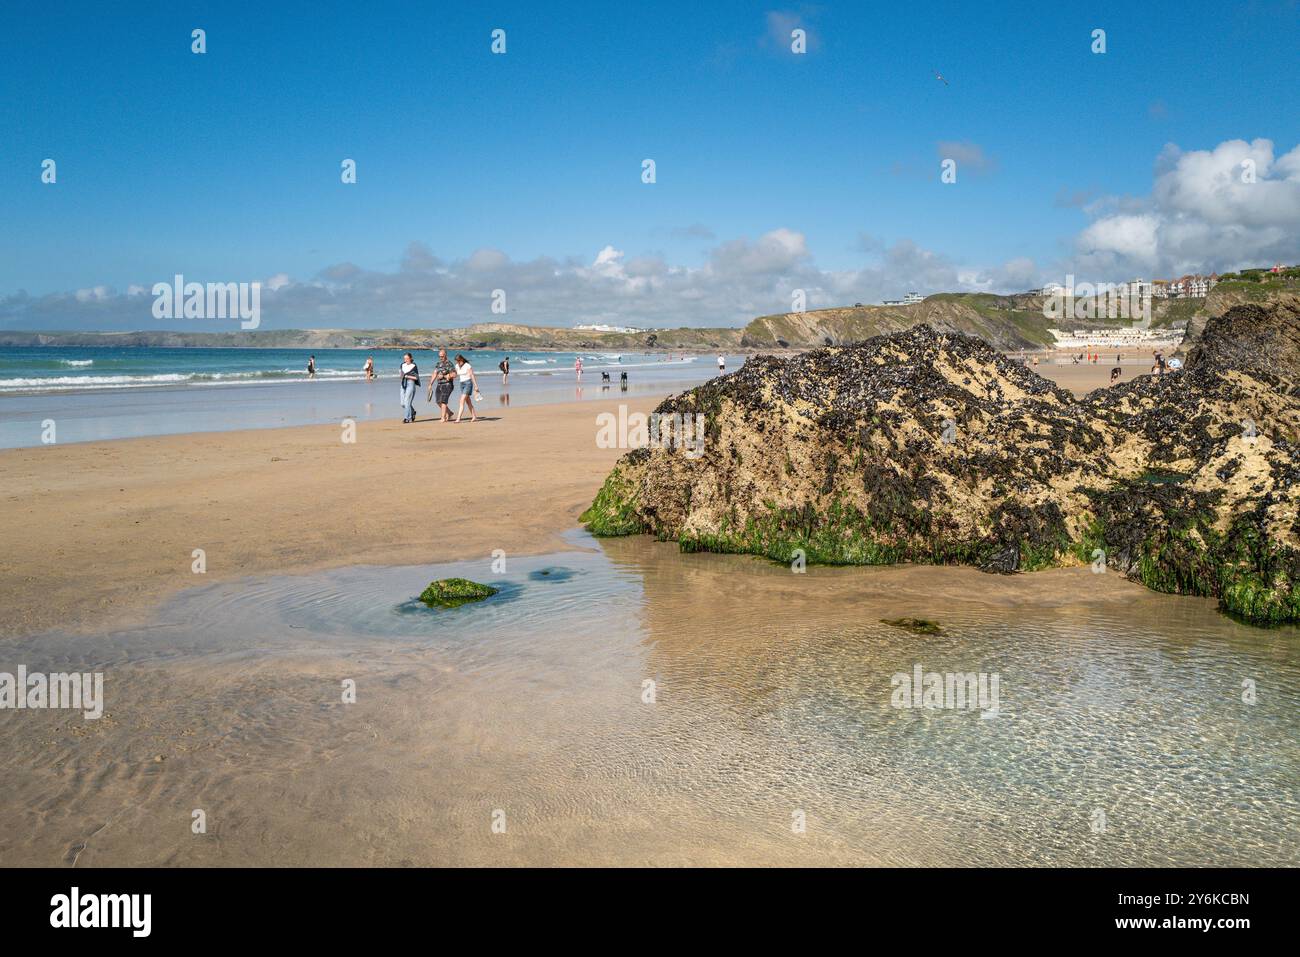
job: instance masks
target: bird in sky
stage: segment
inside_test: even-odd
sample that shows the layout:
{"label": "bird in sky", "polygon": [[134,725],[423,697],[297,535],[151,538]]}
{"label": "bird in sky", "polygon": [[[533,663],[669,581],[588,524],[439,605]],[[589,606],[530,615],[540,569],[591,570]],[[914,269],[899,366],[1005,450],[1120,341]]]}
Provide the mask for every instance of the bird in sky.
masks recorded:
{"label": "bird in sky", "polygon": [[942,74],[936,71],[935,74],[935,78],[943,82],[945,86],[949,86],[948,81],[944,78]]}

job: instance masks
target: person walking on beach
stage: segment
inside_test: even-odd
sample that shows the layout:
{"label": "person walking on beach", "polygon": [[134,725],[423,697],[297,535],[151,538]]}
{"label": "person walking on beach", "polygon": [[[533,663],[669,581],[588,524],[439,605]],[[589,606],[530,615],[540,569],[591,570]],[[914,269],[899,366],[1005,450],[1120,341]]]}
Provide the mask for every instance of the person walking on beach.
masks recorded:
{"label": "person walking on beach", "polygon": [[306,370],[309,379],[314,379],[316,375],[316,372],[314,360],[314,354],[309,359]]}
{"label": "person walking on beach", "polygon": [[1114,384],[1120,377],[1122,373],[1122,367],[1116,366],[1111,370],[1110,379],[1110,384]]}
{"label": "person walking on beach", "polygon": [[449,360],[445,349],[440,349],[438,354],[439,358],[429,383],[428,400],[433,401],[436,393],[436,401],[440,408],[440,421],[446,422],[451,420],[451,415],[448,404],[453,389],[456,376],[455,368]]}
{"label": "person walking on beach", "polygon": [[577,377],[580,381],[583,370],[583,361],[581,356],[577,356],[575,360],[575,366],[574,366]]}
{"label": "person walking on beach", "polygon": [[455,422],[459,423],[464,410],[468,403],[472,423],[476,420],[476,414],[473,402],[473,395],[477,390],[476,377],[472,366],[463,355],[458,354],[455,361],[457,366],[456,374],[459,380],[460,400]]}
{"label": "person walking on beach", "polygon": [[420,383],[418,368],[410,352],[403,354],[403,362],[400,368],[400,376],[402,403],[404,413],[403,424],[414,422],[415,416],[413,405],[418,387]]}
{"label": "person walking on beach", "polygon": [[717,357],[718,369],[720,374],[725,372],[725,356],[720,353]]}
{"label": "person walking on beach", "polygon": [[503,361],[499,363],[499,368],[502,373],[502,385],[504,386],[508,385],[509,367],[509,358],[507,355]]}
{"label": "person walking on beach", "polygon": [[367,381],[375,379],[373,358],[372,356],[368,356],[363,369],[364,374]]}

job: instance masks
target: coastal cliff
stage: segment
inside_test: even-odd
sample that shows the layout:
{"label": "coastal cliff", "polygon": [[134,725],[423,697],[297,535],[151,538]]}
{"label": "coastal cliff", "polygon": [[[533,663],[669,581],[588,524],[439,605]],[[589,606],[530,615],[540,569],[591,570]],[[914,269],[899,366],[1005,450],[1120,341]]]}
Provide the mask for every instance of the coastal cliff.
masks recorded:
{"label": "coastal cliff", "polygon": [[705,441],[700,448],[673,447],[668,440],[623,456],[582,519],[596,535],[647,533],[679,542],[683,550],[753,553],[784,562],[966,564],[1005,573],[1081,563],[1113,569],[1158,591],[1217,597],[1225,609],[1255,623],[1300,621],[1300,494],[1300,309],[1292,302],[1239,305],[1208,321],[1183,370],[1075,397],[974,337],[922,325],[853,345],[824,348],[789,357],[757,356],[735,372],[668,399],[655,410],[662,416],[703,415]]}

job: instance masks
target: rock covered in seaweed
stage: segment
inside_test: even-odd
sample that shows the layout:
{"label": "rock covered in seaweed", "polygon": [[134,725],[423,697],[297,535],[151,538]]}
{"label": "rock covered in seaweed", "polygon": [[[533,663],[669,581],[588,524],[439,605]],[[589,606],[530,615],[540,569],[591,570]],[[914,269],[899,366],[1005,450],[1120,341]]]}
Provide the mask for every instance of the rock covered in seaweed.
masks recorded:
{"label": "rock covered in seaweed", "polygon": [[485,599],[498,593],[500,589],[462,578],[450,578],[432,581],[419,596],[420,601],[429,606],[452,608],[471,602]]}
{"label": "rock covered in seaweed", "polygon": [[1078,399],[977,339],[923,326],[849,346],[824,348],[788,358],[757,356],[739,370],[664,401],[657,413],[704,413],[707,434],[702,456],[666,446],[635,450],[621,459],[583,519],[595,534],[649,533],[679,542],[684,550],[739,552],[834,564],[957,563],[1006,572],[1101,560],[1157,590],[1219,597],[1224,608],[1257,623],[1300,620],[1300,411],[1300,306],[1288,301],[1237,307],[1210,321],[1181,373],[1145,377]]}

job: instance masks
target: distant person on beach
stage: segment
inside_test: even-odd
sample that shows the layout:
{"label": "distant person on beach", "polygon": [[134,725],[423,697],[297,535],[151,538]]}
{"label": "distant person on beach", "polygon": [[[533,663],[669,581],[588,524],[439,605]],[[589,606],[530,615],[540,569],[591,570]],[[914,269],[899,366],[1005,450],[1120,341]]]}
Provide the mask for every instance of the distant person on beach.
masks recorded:
{"label": "distant person on beach", "polygon": [[581,355],[575,358],[575,371],[578,378],[580,381],[583,371],[583,361]]}
{"label": "distant person on beach", "polygon": [[402,401],[404,416],[403,420],[404,424],[414,422],[415,416],[413,405],[417,389],[420,383],[418,369],[411,353],[403,354],[403,362],[400,368],[400,378]]}
{"label": "distant person on beach", "polygon": [[456,375],[455,367],[449,360],[445,349],[440,349],[438,354],[439,358],[429,383],[428,400],[432,402],[436,393],[436,402],[440,408],[440,421],[446,422],[451,420],[451,414],[448,405],[454,386]]}
{"label": "distant person on beach", "polygon": [[719,373],[725,373],[725,356],[721,353],[717,356],[717,360]]}
{"label": "distant person on beach", "polygon": [[1111,370],[1110,379],[1110,383],[1113,384],[1119,379],[1122,373],[1121,367],[1117,366]]}
{"label": "distant person on beach", "polygon": [[307,374],[310,379],[314,379],[316,375],[316,372],[314,360],[314,354],[309,359],[306,369]]}
{"label": "distant person on beach", "polygon": [[471,414],[471,422],[476,422],[476,414],[473,403],[473,394],[478,390],[476,378],[472,365],[459,353],[455,360],[457,368],[456,373],[459,383],[460,400],[455,422],[459,423],[467,403]]}
{"label": "distant person on beach", "polygon": [[372,356],[368,356],[363,369],[367,381],[375,379],[373,358]]}
{"label": "distant person on beach", "polygon": [[502,373],[502,385],[504,386],[508,384],[509,369],[509,358],[508,356],[499,364],[499,368]]}
{"label": "distant person on beach", "polygon": [[1165,369],[1165,361],[1162,353],[1158,351],[1153,350],[1153,364],[1151,370],[1151,374],[1162,375]]}

